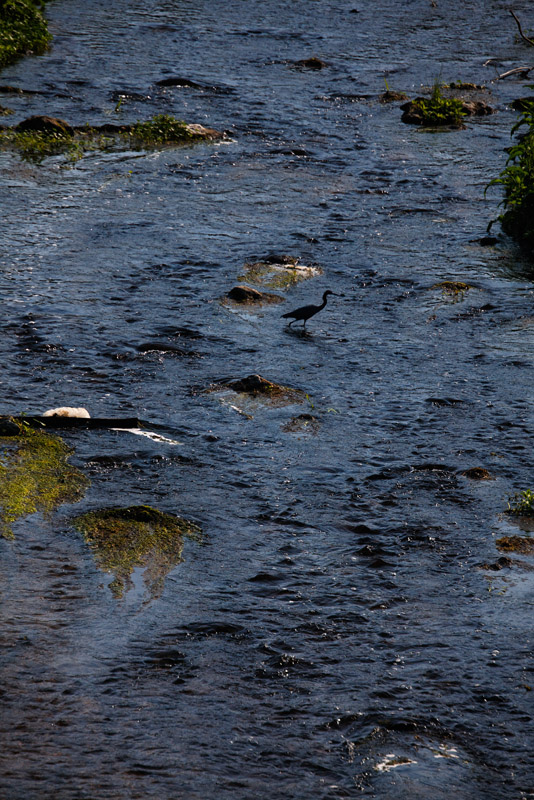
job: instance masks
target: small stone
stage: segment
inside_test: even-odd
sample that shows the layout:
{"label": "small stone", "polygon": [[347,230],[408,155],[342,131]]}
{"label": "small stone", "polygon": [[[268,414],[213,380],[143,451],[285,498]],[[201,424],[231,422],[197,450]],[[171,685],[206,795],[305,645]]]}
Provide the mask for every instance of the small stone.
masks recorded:
{"label": "small stone", "polygon": [[74,130],[66,121],[56,118],[43,115],[34,115],[20,122],[15,128],[18,132],[31,131],[43,133],[53,133],[71,136],[74,134]]}

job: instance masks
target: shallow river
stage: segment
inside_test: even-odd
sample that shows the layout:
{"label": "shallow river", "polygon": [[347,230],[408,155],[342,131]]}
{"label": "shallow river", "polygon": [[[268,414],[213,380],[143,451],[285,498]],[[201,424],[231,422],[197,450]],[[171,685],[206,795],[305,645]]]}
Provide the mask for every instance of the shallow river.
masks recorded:
{"label": "shallow river", "polygon": [[[534,61],[503,1],[493,2],[319,0],[315,2],[171,0],[165,2],[56,0],[48,9],[54,48],[4,70],[0,81],[42,94],[0,97],[15,112],[6,125],[42,112],[79,124],[139,120],[162,112],[228,132],[226,141],[181,148],[93,151],[72,165],[55,156],[33,165],[8,152],[0,153],[2,192],[0,271],[2,414],[39,413],[54,406],[85,406],[94,417],[138,417],[164,441],[108,429],[64,433],[75,463],[92,481],[81,502],[19,520],[2,549],[2,635],[1,798],[231,800],[347,797],[515,800],[534,796],[532,617],[534,560],[526,555],[499,562],[498,537],[522,533],[504,513],[509,495],[532,486],[534,325],[532,270],[507,238],[482,246],[488,222],[498,213],[499,190],[483,188],[501,170],[515,119],[510,100],[529,93],[526,81],[497,75]],[[70,519],[78,512],[107,506],[148,504],[195,521],[203,530],[202,541],[187,541],[159,596],[149,594],[138,569],[120,600]],[[484,98],[497,113],[467,121],[467,129],[434,133],[401,123],[399,103],[381,104],[377,98],[387,87],[414,96],[437,79],[485,84]],[[244,263],[283,253],[320,268],[316,277],[279,291],[286,302],[250,311],[219,302],[242,279]],[[240,409],[224,395],[203,392],[210,384],[255,373],[303,391],[302,403]],[[279,315],[320,298],[326,288],[338,293],[302,334]],[[534,26],[530,3],[520,0],[513,5],[526,30]],[[175,75],[201,86],[158,88],[157,81]],[[314,56],[326,62],[322,70],[299,69],[294,62]],[[488,470],[492,479],[478,482],[461,474],[474,466]],[[472,288],[451,294],[437,283],[462,280]]]}

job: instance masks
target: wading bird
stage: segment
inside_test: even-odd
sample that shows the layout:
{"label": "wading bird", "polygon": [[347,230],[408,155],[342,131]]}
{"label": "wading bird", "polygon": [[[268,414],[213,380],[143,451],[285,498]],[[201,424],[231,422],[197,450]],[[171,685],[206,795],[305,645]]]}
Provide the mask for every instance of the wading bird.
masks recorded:
{"label": "wading bird", "polygon": [[323,295],[323,302],[319,305],[310,304],[296,309],[290,312],[283,314],[281,318],[293,318],[289,325],[290,326],[296,321],[302,320],[304,328],[308,319],[322,310],[326,305],[328,295],[338,295],[330,290],[326,290]]}

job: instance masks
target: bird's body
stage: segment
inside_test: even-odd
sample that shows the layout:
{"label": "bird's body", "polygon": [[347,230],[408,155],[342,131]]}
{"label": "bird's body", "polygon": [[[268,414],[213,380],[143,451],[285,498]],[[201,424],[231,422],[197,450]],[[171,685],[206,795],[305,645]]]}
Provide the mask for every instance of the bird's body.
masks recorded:
{"label": "bird's body", "polygon": [[323,300],[320,305],[310,304],[296,309],[290,312],[283,314],[281,318],[293,318],[289,325],[290,326],[296,321],[302,320],[304,328],[308,319],[322,310],[326,306],[328,294],[336,294],[330,290],[326,290],[323,294]]}

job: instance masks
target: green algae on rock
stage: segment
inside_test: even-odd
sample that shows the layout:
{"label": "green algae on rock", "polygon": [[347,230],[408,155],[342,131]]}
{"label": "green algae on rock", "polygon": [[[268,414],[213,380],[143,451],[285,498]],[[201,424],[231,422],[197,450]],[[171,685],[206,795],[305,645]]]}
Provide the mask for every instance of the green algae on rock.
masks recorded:
{"label": "green algae on rock", "polygon": [[251,263],[245,263],[243,275],[238,276],[240,280],[246,280],[254,284],[273,289],[283,290],[291,287],[302,281],[322,274],[322,270],[318,267],[300,265],[298,257],[286,256],[270,256],[262,260]]}
{"label": "green algae on rock", "polygon": [[198,539],[202,529],[193,523],[169,513],[165,513],[146,505],[106,508],[82,514],[74,518],[73,524],[83,535],[93,552],[98,568],[115,576],[109,586],[114,596],[119,599],[134,585],[131,576],[135,568],[144,568],[143,579],[150,598],[155,598],[161,594],[167,574],[182,561],[183,540],[185,536]]}
{"label": "green algae on rock", "polygon": [[13,538],[12,526],[18,519],[37,512],[48,514],[64,503],[75,502],[81,499],[89,483],[87,477],[67,461],[72,451],[58,436],[33,430],[26,426],[19,424],[19,435],[3,437],[0,441],[0,535],[6,538]]}

